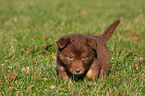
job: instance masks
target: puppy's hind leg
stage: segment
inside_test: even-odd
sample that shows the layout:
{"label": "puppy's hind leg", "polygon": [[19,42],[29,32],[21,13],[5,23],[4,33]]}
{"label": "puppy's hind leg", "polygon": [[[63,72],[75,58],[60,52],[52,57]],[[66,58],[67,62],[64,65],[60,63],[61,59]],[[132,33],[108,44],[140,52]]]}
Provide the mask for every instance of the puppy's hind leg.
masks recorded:
{"label": "puppy's hind leg", "polygon": [[110,63],[110,56],[109,56],[105,58],[104,59],[102,63],[100,73],[100,77],[104,76],[105,77],[109,75],[109,71]]}

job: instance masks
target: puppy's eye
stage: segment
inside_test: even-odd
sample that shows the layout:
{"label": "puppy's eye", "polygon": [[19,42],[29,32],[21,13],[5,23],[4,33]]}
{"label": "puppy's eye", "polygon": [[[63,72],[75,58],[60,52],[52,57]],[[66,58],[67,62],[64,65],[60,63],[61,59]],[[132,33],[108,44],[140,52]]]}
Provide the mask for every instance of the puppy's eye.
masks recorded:
{"label": "puppy's eye", "polygon": [[83,61],[86,60],[86,56],[83,56],[82,59]]}
{"label": "puppy's eye", "polygon": [[74,57],[71,56],[67,57],[69,60],[73,60],[73,58]]}

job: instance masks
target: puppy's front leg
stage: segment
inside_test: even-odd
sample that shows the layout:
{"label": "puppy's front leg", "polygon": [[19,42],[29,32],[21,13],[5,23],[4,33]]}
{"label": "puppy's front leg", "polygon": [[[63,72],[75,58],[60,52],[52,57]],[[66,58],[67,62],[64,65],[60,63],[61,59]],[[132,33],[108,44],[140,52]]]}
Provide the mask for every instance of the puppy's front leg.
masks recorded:
{"label": "puppy's front leg", "polygon": [[100,64],[96,62],[95,64],[92,64],[92,66],[88,71],[86,75],[89,79],[93,79],[98,76],[100,68]]}
{"label": "puppy's front leg", "polygon": [[67,71],[66,73],[63,69],[63,71],[60,71],[58,75],[59,78],[65,78],[69,79],[69,76],[67,75]]}
{"label": "puppy's front leg", "polygon": [[61,78],[68,78],[69,80],[69,77],[66,71],[65,72],[65,68],[59,58],[57,58],[57,67],[58,77]]}
{"label": "puppy's front leg", "polygon": [[89,79],[94,79],[98,74],[98,72],[96,72],[91,68],[90,68],[86,75]]}

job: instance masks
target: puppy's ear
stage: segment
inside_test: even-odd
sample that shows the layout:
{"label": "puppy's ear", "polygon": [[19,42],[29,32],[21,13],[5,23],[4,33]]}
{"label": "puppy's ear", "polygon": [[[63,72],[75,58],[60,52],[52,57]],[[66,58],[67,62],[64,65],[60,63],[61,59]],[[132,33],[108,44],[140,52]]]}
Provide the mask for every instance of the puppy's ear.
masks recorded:
{"label": "puppy's ear", "polygon": [[93,39],[87,39],[86,42],[88,46],[94,49],[97,49],[97,41]]}
{"label": "puppy's ear", "polygon": [[68,44],[70,43],[70,38],[63,37],[61,38],[56,42],[59,48],[62,49]]}

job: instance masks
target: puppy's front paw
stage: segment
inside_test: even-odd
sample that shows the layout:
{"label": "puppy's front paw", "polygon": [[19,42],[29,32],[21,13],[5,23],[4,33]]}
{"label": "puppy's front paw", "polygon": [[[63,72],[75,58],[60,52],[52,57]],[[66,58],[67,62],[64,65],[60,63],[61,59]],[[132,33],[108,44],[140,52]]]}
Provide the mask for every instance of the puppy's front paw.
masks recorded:
{"label": "puppy's front paw", "polygon": [[93,71],[93,69],[89,69],[89,70],[86,75],[89,79],[94,79],[96,76],[97,78],[98,72]]}
{"label": "puppy's front paw", "polygon": [[59,71],[58,77],[61,78],[65,78],[69,79],[69,77],[65,71],[61,71],[60,73]]}

